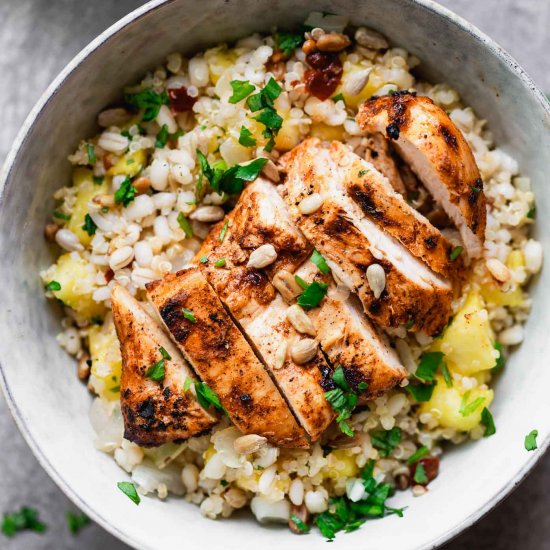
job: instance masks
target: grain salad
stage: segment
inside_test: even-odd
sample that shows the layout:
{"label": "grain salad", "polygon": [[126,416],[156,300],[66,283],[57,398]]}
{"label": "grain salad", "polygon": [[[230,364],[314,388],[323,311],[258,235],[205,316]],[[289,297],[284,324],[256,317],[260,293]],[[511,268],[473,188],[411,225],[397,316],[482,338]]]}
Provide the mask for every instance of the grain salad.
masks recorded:
{"label": "grain salad", "polygon": [[[423,496],[438,473],[446,447],[493,435],[499,426],[489,410],[495,397],[492,381],[503,369],[508,352],[522,342],[531,304],[527,286],[542,267],[542,246],[529,235],[537,213],[529,179],[511,156],[497,147],[486,124],[449,85],[418,81],[415,70],[422,61],[367,27],[352,28],[343,17],[312,13],[301,31],[248,36],[231,45],[222,44],[188,58],[175,52],[138,84],[125,88],[120,101],[98,114],[99,134],[82,141],[69,159],[73,166],[73,182],[55,192],[56,206],[44,236],[59,247],[54,264],[40,274],[48,297],[57,300],[65,313],[57,342],[78,361],[77,374],[94,396],[90,414],[98,450],[110,454],[131,479],[122,490],[138,504],[141,496],[178,496],[197,505],[206,518],[227,518],[236,510],[249,506],[258,522],[285,522],[295,534],[307,533],[314,524],[329,541],[337,532],[355,530],[367,519],[404,512],[390,506],[396,489]],[[202,406],[220,412],[220,420],[208,433],[154,447],[140,446],[124,437],[124,421],[120,403],[122,358],[111,309],[111,291],[118,284],[139,300],[152,318],[158,315],[146,298],[146,285],[190,266],[214,224],[220,224],[219,242],[233,229],[226,220],[245,186],[260,176],[281,187],[285,173],[283,156],[309,138],[340,142],[359,157],[375,161],[376,146],[355,119],[360,105],[371,98],[403,94],[403,90],[426,96],[447,113],[471,148],[483,182],[470,193],[484,193],[487,201],[485,240],[480,258],[470,258],[462,235],[433,202],[424,186],[402,190],[407,202],[433,223],[453,246],[449,259],[467,265],[467,278],[452,298],[452,318],[442,333],[431,337],[421,330],[412,333],[413,323],[384,330],[408,375],[395,387],[375,399],[361,400],[337,366],[326,398],[339,415],[310,448],[283,448],[257,433],[243,434],[226,415],[215,393],[203,381],[186,382],[186,388]],[[280,369],[288,355],[300,366],[319,355],[322,344],[307,309],[292,304],[285,315],[301,340],[281,343],[274,356],[274,370]],[[270,271],[282,257],[275,242],[256,247],[246,261],[247,268]],[[270,278],[275,288],[289,304],[305,287],[290,273],[280,270]],[[392,282],[380,264],[374,263],[365,272],[368,287],[378,301]],[[327,205],[321,193],[311,193],[297,205],[298,216],[313,216]],[[320,278],[336,269],[317,249],[309,262]],[[328,292],[345,300],[349,292],[339,279]],[[162,346],[156,369],[163,372],[170,355]],[[311,62],[316,51],[323,56],[323,67]],[[196,311],[184,310],[185,318],[194,324]],[[217,258],[215,268],[226,269],[226,258]]]}

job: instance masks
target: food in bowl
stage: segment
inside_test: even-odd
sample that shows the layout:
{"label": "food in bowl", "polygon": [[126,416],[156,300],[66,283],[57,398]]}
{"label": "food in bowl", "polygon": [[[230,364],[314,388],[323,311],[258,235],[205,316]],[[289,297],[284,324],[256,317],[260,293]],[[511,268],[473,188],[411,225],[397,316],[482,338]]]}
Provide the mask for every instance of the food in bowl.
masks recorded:
{"label": "food in bowl", "polygon": [[231,47],[221,45],[187,59],[176,53],[138,85],[125,90],[124,100],[99,114],[100,135],[82,142],[70,160],[75,165],[73,184],[55,192],[59,203],[45,234],[64,250],[42,277],[49,296],[62,302],[66,315],[59,343],[79,360],[78,373],[95,396],[91,413],[98,448],[111,454],[135,485],[120,485],[138,503],[140,494],[179,495],[198,505],[207,518],[227,517],[247,505],[259,521],[284,521],[296,532],[306,532],[314,522],[329,540],[339,531],[356,529],[367,519],[403,511],[391,507],[392,492],[410,488],[416,497],[425,493],[438,472],[444,446],[491,435],[496,429],[489,409],[495,393],[490,384],[510,347],[521,343],[530,305],[526,285],[542,264],[541,246],[528,236],[536,209],[528,178],[519,176],[517,163],[494,145],[485,125],[448,85],[421,82],[413,74],[420,61],[368,28],[348,29],[342,17],[312,14],[304,32],[247,37]]}

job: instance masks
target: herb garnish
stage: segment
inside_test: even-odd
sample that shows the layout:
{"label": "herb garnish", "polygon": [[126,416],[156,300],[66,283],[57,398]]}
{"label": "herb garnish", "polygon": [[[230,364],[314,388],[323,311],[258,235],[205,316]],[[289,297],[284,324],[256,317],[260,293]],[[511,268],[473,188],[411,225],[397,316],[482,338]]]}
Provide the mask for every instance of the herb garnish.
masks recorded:
{"label": "herb garnish", "polygon": [[242,126],[240,132],[238,143],[246,147],[252,147],[256,146],[257,142],[250,131],[244,126]]}
{"label": "herb garnish", "polygon": [[255,86],[248,81],[232,80],[230,82],[233,92],[231,96],[228,100],[230,104],[235,104],[239,102],[251,94],[255,90]]}
{"label": "herb garnish", "polygon": [[25,530],[31,530],[38,533],[42,533],[47,530],[47,526],[39,520],[38,513],[35,509],[27,507],[22,507],[18,512],[6,513],[3,516],[1,531],[7,537],[12,537],[18,532]]}
{"label": "herb garnish", "polygon": [[194,383],[197,399],[200,405],[207,411],[212,405],[217,410],[222,412],[228,416],[229,416],[227,410],[224,408],[215,392],[204,382],[200,381],[194,381]]}
{"label": "herb garnish", "polygon": [[276,33],[275,38],[275,42],[278,48],[282,51],[285,56],[291,55],[294,50],[299,47],[305,42],[304,33]]}
{"label": "herb garnish", "polygon": [[96,158],[94,146],[92,144],[88,143],[86,146],[88,161],[88,163],[92,165],[96,163],[97,158]]}
{"label": "herb garnish", "polygon": [[200,260],[199,258],[200,263],[205,264],[208,262],[208,258],[205,254],[204,256],[201,256]]}
{"label": "herb garnish", "polygon": [[498,351],[500,356],[496,359],[496,363],[495,366],[490,370],[495,371],[499,371],[504,368],[505,364],[505,358],[503,352],[503,347],[501,343],[496,341],[495,341],[493,345],[494,349]]}
{"label": "herb garnish", "polygon": [[265,108],[273,108],[274,100],[278,98],[282,91],[281,87],[272,76],[265,87],[255,94],[248,97],[247,104],[251,111],[255,112]]}
{"label": "herb garnish", "polygon": [[71,215],[65,214],[61,212],[57,211],[54,211],[53,216],[55,218],[61,219],[67,221],[68,221],[71,219]]}
{"label": "herb garnish", "polygon": [[193,311],[189,309],[183,308],[182,310],[185,318],[193,323],[196,323],[197,321]]}
{"label": "herb garnish", "polygon": [[481,423],[485,428],[483,436],[488,437],[496,433],[496,429],[493,417],[491,413],[487,407],[484,407],[481,414]]}
{"label": "herb garnish", "polygon": [[142,120],[146,122],[154,120],[157,116],[162,105],[169,103],[169,98],[166,92],[158,93],[150,89],[148,89],[135,93],[125,94],[124,98],[125,102],[139,109],[144,109]]}
{"label": "herb garnish", "polygon": [[370,172],[370,170],[368,169],[363,169],[358,172],[358,177],[362,177],[366,175],[366,174]]}
{"label": "herb garnish", "polygon": [[457,246],[452,249],[449,255],[449,257],[451,261],[455,261],[461,254],[463,251],[463,247],[461,246]]}
{"label": "herb garnish", "polygon": [[93,184],[96,185],[100,185],[103,183],[104,179],[104,177],[102,176],[94,176],[96,175],[92,176]]}
{"label": "herb garnish", "polygon": [[329,274],[330,270],[325,258],[315,248],[310,259],[312,263],[316,265],[320,272],[324,274]]}
{"label": "herb garnish", "polygon": [[85,215],[83,227],[82,225],[81,229],[83,230],[91,236],[95,235],[97,227],[97,226],[91,217],[89,213]]}
{"label": "herb garnish", "polygon": [[90,520],[83,512],[75,513],[69,510],[66,514],[67,527],[71,534],[75,535],[84,527],[90,523]]}
{"label": "herb garnish", "polygon": [[316,280],[309,284],[296,274],[295,279],[297,283],[304,291],[297,297],[297,304],[307,310],[312,309],[318,306],[326,294],[328,290],[329,285],[325,283],[320,283]]}
{"label": "herb garnish", "polygon": [[532,220],[536,218],[537,211],[536,204],[533,204],[530,208],[526,215],[527,218]]}
{"label": "herb garnish", "polygon": [[412,465],[428,455],[429,453],[429,449],[425,446],[423,446],[416,450],[407,460],[407,465]]}
{"label": "herb garnish", "polygon": [[344,97],[342,93],[339,93],[331,98],[334,103],[336,103],[339,101],[345,101]]}
{"label": "herb garnish", "polygon": [[168,137],[168,128],[167,124],[163,124],[159,132],[156,137],[155,143],[155,147],[158,148],[164,148],[166,144]]}
{"label": "herb garnish", "polygon": [[451,374],[446,363],[446,362],[443,361],[440,366],[440,369],[447,387],[449,388],[453,387],[453,382]]}
{"label": "herb garnish", "polygon": [[122,183],[118,190],[116,191],[114,196],[116,204],[121,204],[126,207],[134,200],[137,190],[133,185],[131,180],[129,176],[126,176],[125,180]]}
{"label": "herb garnish", "polygon": [[294,525],[299,532],[304,534],[310,532],[311,527],[302,521],[297,515],[293,514],[290,516],[290,520]]}
{"label": "herb garnish", "polygon": [[162,357],[160,360],[149,367],[146,372],[146,376],[150,378],[155,381],[160,382],[164,380],[165,374],[165,360],[170,360],[171,357],[166,350],[160,346],[159,351]]}
{"label": "herb garnish", "polygon": [[436,372],[443,361],[443,352],[425,352],[422,356],[414,376],[424,382],[432,382]]}
{"label": "herb garnish", "polygon": [[463,417],[467,417],[478,409],[479,407],[486,399],[485,397],[479,397],[475,399],[470,403],[468,403],[471,394],[471,390],[468,390],[463,396],[459,410],[459,412]]}
{"label": "herb garnish", "polygon": [[401,441],[402,435],[401,428],[395,427],[389,430],[372,432],[371,438],[371,442],[374,448],[378,450],[381,457],[386,457],[390,455]]}
{"label": "herb garnish", "polygon": [[229,219],[227,219],[224,223],[224,225],[223,225],[219,235],[219,242],[222,243],[226,234],[229,224]]}
{"label": "herb garnish", "polygon": [[401,518],[403,514],[403,509],[396,509],[386,506],[386,500],[396,492],[389,483],[377,483],[373,475],[375,462],[370,459],[361,473],[364,487],[367,497],[356,502],[352,502],[344,496],[331,499],[329,510],[320,514],[316,517],[315,522],[321,532],[329,541],[334,539],[336,533],[340,531],[350,532],[356,530],[366,521],[371,518],[380,518],[390,514],[396,514]]}
{"label": "herb garnish", "polygon": [[420,385],[413,385],[409,384],[404,388],[412,395],[416,402],[428,402],[431,398],[436,384]]}
{"label": "herb garnish", "polygon": [[45,290],[52,291],[57,291],[61,290],[61,284],[57,281],[53,280],[51,281],[45,285]]}
{"label": "herb garnish", "polygon": [[186,218],[182,212],[179,212],[177,217],[177,221],[180,227],[184,232],[187,238],[191,238],[193,235],[193,230],[191,224],[187,218]]}
{"label": "herb garnish", "polygon": [[188,377],[185,381],[184,383],[183,390],[185,394],[190,389],[192,384],[193,384],[193,379]]}
{"label": "herb garnish", "polygon": [[425,469],[422,463],[418,462],[416,466],[414,474],[413,479],[417,484],[424,485],[428,483],[428,478],[426,474]]}
{"label": "herb garnish", "polygon": [[226,259],[224,258],[220,258],[214,263],[214,267],[219,268],[221,268],[225,266],[226,264]]}
{"label": "herb garnish", "polygon": [[252,112],[261,111],[257,116],[253,118],[264,125],[265,129],[261,134],[269,140],[264,147],[267,152],[271,151],[275,144],[275,137],[282,126],[283,120],[273,107],[274,100],[278,98],[282,91],[281,87],[272,76],[265,87],[257,93],[248,97],[247,104]]}
{"label": "herb garnish", "polygon": [[532,451],[537,449],[537,444],[536,439],[538,435],[538,430],[532,430],[525,438],[524,445],[526,450],[528,451]]}
{"label": "herb garnish", "polygon": [[133,502],[137,505],[139,505],[141,499],[138,493],[134,484],[133,483],[124,481],[125,482],[118,482],[117,487]]}

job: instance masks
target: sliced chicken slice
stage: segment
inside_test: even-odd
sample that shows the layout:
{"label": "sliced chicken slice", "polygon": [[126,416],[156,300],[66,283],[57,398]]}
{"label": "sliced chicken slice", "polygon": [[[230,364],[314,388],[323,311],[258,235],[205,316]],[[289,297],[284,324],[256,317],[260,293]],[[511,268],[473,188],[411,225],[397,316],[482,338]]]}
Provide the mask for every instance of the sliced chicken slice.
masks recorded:
{"label": "sliced chicken slice", "polygon": [[434,271],[447,278],[456,279],[464,275],[464,263],[460,256],[455,258],[452,254],[454,247],[428,220],[408,204],[399,193],[395,192],[390,183],[373,165],[362,159],[342,143],[334,141],[330,147],[330,153],[337,165],[338,175],[341,179],[349,195],[360,207],[364,215],[405,246],[413,255],[422,260]]}
{"label": "sliced chicken slice", "polygon": [[[123,364],[121,380],[121,403],[125,430],[123,435],[126,439],[144,447],[156,446],[169,442],[179,442],[193,436],[205,433],[217,423],[218,419],[200,406],[192,393],[182,391],[186,379],[195,377],[184,358],[169,338],[146,312],[137,300],[122,286],[116,285],[112,291],[111,298],[114,322],[120,343]],[[162,360],[165,372],[163,380],[155,381],[146,375],[149,367]],[[167,352],[169,358],[162,357],[161,348]]]}
{"label": "sliced chicken slice", "polygon": [[263,435],[276,446],[307,448],[309,444],[302,429],[298,424],[285,401],[251,347],[234,323],[210,285],[198,268],[190,268],[168,276],[147,285],[148,295],[179,348],[201,378],[217,395],[236,427],[243,433]]}
{"label": "sliced chicken slice", "polygon": [[296,226],[292,220],[283,199],[271,182],[259,177],[245,188],[234,210],[234,234],[241,248],[249,252],[264,244],[270,244],[274,246],[277,252],[277,260],[265,269],[270,274],[283,269],[292,272],[311,254],[312,248],[302,233]]}
{"label": "sliced chicken slice", "polygon": [[[359,296],[368,315],[382,326],[391,327],[406,325],[415,330],[423,329],[430,334],[438,333],[446,324],[450,313],[452,289],[448,281],[434,273],[396,240],[365,216],[357,204],[348,196],[337,167],[328,149],[319,148],[320,140],[311,137],[291,151],[283,161],[287,173],[285,198],[290,207],[291,216],[307,238],[327,259],[334,275]],[[374,264],[378,264],[384,269],[384,276],[374,279],[375,275],[371,269],[371,281],[385,282],[382,293],[374,295],[367,277],[367,269]]]}
{"label": "sliced chicken slice", "polygon": [[445,112],[437,106],[427,97],[418,97],[414,94],[403,92],[388,96],[374,98],[365,102],[360,108],[357,118],[358,123],[364,131],[382,133],[392,140],[401,156],[408,162],[415,173],[458,228],[469,256],[473,258],[480,257],[483,251],[486,221],[486,202],[483,190],[483,183],[472,152],[464,137]]}
{"label": "sliced chicken slice", "polygon": [[[344,292],[334,284],[330,275],[322,275],[313,263],[307,261],[295,273],[307,281],[316,280],[330,285],[328,293],[319,306],[309,311],[308,315],[312,320],[317,333],[317,337],[324,352],[333,365],[341,365],[350,386],[362,397],[372,399],[379,397],[401,382],[408,373],[401,364],[395,351],[391,348],[387,339],[368,321],[356,296]],[[368,385],[365,391],[358,387],[362,381]]]}
{"label": "sliced chicken slice", "polygon": [[[200,265],[206,277],[228,309],[263,362],[283,394],[297,419],[304,428],[312,441],[316,441],[335,416],[333,409],[325,398],[325,380],[330,380],[332,370],[319,349],[310,360],[297,363],[293,358],[292,349],[297,342],[308,336],[299,334],[287,318],[288,305],[276,291],[262,271],[246,267],[248,256],[241,257],[242,252],[233,233],[237,208],[225,220],[213,228],[196,257],[208,257],[209,261]],[[216,268],[212,259],[224,257],[226,261],[224,268]],[[228,224],[223,242],[218,241],[219,228]]]}

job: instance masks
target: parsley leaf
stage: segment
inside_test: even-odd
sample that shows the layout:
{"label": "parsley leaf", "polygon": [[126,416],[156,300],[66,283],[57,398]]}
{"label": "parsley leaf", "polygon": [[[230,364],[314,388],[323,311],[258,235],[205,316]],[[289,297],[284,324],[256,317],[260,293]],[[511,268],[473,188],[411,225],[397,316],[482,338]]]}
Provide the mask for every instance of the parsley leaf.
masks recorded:
{"label": "parsley leaf", "polygon": [[200,405],[207,411],[212,405],[217,410],[222,412],[228,416],[229,416],[225,408],[224,408],[215,392],[204,382],[200,381],[194,381],[195,388],[197,399]]}
{"label": "parsley leaf", "polygon": [[422,463],[418,462],[416,466],[413,478],[416,484],[424,485],[428,483],[428,478],[426,474],[425,469]]}
{"label": "parsley leaf", "polygon": [[496,363],[492,370],[495,371],[499,371],[504,368],[505,364],[505,358],[503,352],[503,347],[501,343],[495,341],[493,345],[494,349],[498,351],[500,356],[496,359]]}
{"label": "parsley leaf", "polygon": [[451,374],[445,361],[441,361],[440,369],[447,387],[449,388],[453,387],[453,382]]}
{"label": "parsley leaf", "polygon": [[71,219],[71,215],[65,214],[61,212],[57,211],[54,211],[53,216],[54,218],[61,219],[67,221],[68,221]]}
{"label": "parsley leaf", "polygon": [[255,90],[255,86],[248,81],[232,80],[230,82],[233,92],[231,96],[228,101],[232,104],[236,104],[251,94]]}
{"label": "parsley leaf", "polygon": [[124,98],[125,102],[139,109],[143,109],[144,111],[142,118],[145,122],[154,120],[157,116],[162,105],[169,103],[168,95],[164,92],[158,93],[150,89],[146,89],[136,93],[125,94]]}
{"label": "parsley leaf", "polygon": [[200,263],[205,264],[208,262],[208,257],[205,255],[204,255],[200,257],[200,260],[199,258]]}
{"label": "parsley leaf", "polygon": [[71,511],[67,511],[66,516],[67,526],[70,533],[75,535],[84,527],[90,523],[90,519],[83,513],[75,513]]}
{"label": "parsley leaf", "polygon": [[471,394],[471,390],[468,390],[463,396],[459,410],[459,412],[463,417],[467,417],[477,410],[479,407],[486,399],[485,397],[479,397],[475,399],[471,403],[467,403]]}
{"label": "parsley leaf", "polygon": [[312,309],[318,306],[327,293],[329,285],[325,283],[320,283],[316,280],[309,284],[299,277],[295,276],[297,283],[305,290],[297,297],[297,304],[307,310]]}
{"label": "parsley leaf", "polygon": [[536,218],[537,210],[536,204],[533,204],[530,208],[526,215],[527,218],[533,220]]}
{"label": "parsley leaf", "polygon": [[30,530],[41,534],[47,530],[47,526],[39,520],[38,513],[35,509],[27,507],[22,507],[18,512],[6,513],[3,516],[1,531],[7,537],[12,537],[18,532],[25,530]]}
{"label": "parsley leaf", "polygon": [[85,214],[84,223],[81,229],[88,233],[88,235],[93,236],[96,232],[97,226],[91,217],[89,213]]}
{"label": "parsley leaf", "polygon": [[432,382],[436,372],[443,360],[443,352],[425,352],[421,358],[419,364],[415,373],[415,377],[425,382]]}
{"label": "parsley leaf", "polygon": [[310,526],[303,522],[297,515],[293,514],[290,517],[290,521],[293,523],[297,530],[304,534],[309,532],[310,530]]}
{"label": "parsley leaf", "polygon": [[255,94],[248,97],[247,104],[251,111],[255,112],[265,108],[273,108],[274,100],[278,98],[282,91],[281,87],[272,76],[265,87]]}
{"label": "parsley leaf", "polygon": [[168,128],[167,124],[163,124],[160,131],[159,132],[156,137],[155,143],[155,147],[158,148],[164,148],[166,144],[168,137]]}
{"label": "parsley leaf", "polygon": [[137,505],[139,505],[141,499],[136,489],[134,484],[130,482],[117,482],[117,486],[121,492],[122,492],[133,502]]}
{"label": "parsley leaf", "polygon": [[338,365],[333,373],[332,380],[336,387],[333,389],[325,392],[325,397],[331,406],[338,414],[336,420],[342,432],[347,436],[351,437],[355,434],[346,421],[350,416],[357,403],[358,398],[357,395],[351,388],[346,380],[344,371],[341,365]]}
{"label": "parsley leaf", "polygon": [[405,388],[413,397],[417,402],[426,402],[430,400],[434,390],[436,384],[422,385],[414,385],[408,384]]}
{"label": "parsley leaf", "polygon": [[452,249],[449,255],[449,257],[451,261],[455,261],[462,253],[463,251],[463,247],[461,246],[457,246]]}
{"label": "parsley leaf", "polygon": [[283,120],[281,116],[271,107],[267,107],[261,111],[259,115],[253,118],[264,125],[266,127],[262,134],[268,141],[264,148],[267,152],[271,152],[275,144],[275,140],[274,139],[282,126]]}
{"label": "parsley leaf", "polygon": [[135,198],[137,191],[133,185],[131,180],[129,176],[126,176],[119,189],[116,191],[114,196],[116,204],[122,204],[126,208]]}
{"label": "parsley leaf", "polygon": [[192,383],[193,385],[193,380],[194,379],[187,377],[184,383],[183,389],[184,393],[188,392],[191,387]]}
{"label": "parsley leaf", "polygon": [[284,33],[276,33],[275,38],[275,42],[278,48],[282,51],[285,56],[291,55],[294,50],[299,47],[303,44],[305,40],[304,33]]}
{"label": "parsley leaf", "polygon": [[146,376],[150,378],[155,381],[160,382],[164,380],[165,374],[165,360],[170,360],[171,358],[167,351],[163,347],[159,347],[159,351],[162,357],[160,360],[149,367],[146,372]]}
{"label": "parsley leaf", "polygon": [[189,309],[183,308],[183,311],[182,309],[185,318],[193,323],[196,323],[197,321],[193,311]]}
{"label": "parsley leaf", "polygon": [[481,423],[485,428],[483,436],[488,437],[496,433],[496,429],[493,417],[491,413],[487,407],[484,407],[481,414]]}
{"label": "parsley leaf", "polygon": [[225,266],[226,264],[226,259],[224,258],[220,258],[214,263],[214,267],[219,268],[221,268]]}
{"label": "parsley leaf", "polygon": [[407,465],[411,465],[417,462],[428,455],[429,454],[429,450],[426,446],[422,446],[410,456],[407,460]]}
{"label": "parsley leaf", "polygon": [[390,430],[384,431],[376,431],[371,434],[371,442],[374,448],[376,448],[379,452],[381,457],[386,457],[390,455],[401,441],[402,435],[401,428],[395,427]]}
{"label": "parsley leaf", "polygon": [[61,290],[61,285],[58,281],[52,280],[54,281],[51,281],[45,285],[45,290],[50,291],[57,291]]}
{"label": "parsley leaf", "polygon": [[330,273],[330,269],[325,259],[315,248],[310,259],[313,264],[315,264],[321,273],[326,274]]}
{"label": "parsley leaf", "polygon": [[339,101],[345,101],[344,97],[342,93],[339,93],[331,98],[334,103],[336,103]]}
{"label": "parsley leaf", "polygon": [[358,177],[362,177],[366,175],[366,174],[370,172],[370,170],[368,169],[363,169],[358,172]]}
{"label": "parsley leaf", "polygon": [[102,176],[92,176],[93,184],[96,185],[100,185],[103,183],[104,179],[104,177]]}
{"label": "parsley leaf", "polygon": [[246,147],[252,147],[256,146],[257,142],[250,131],[244,126],[242,126],[240,132],[238,143]]}
{"label": "parsley leaf", "polygon": [[227,219],[224,223],[224,225],[223,225],[219,235],[219,242],[222,243],[225,237],[229,224],[229,219]]}
{"label": "parsley leaf", "polygon": [[184,232],[187,238],[191,238],[193,235],[193,230],[191,224],[187,218],[186,218],[182,212],[179,212],[177,217],[177,221],[180,227]]}
{"label": "parsley leaf", "polygon": [[88,143],[86,146],[88,161],[88,163],[92,165],[96,163],[97,158],[96,158],[94,146],[92,144]]}
{"label": "parsley leaf", "polygon": [[526,450],[528,451],[532,451],[537,449],[537,444],[536,439],[538,435],[538,431],[536,430],[532,430],[525,438],[524,445]]}

